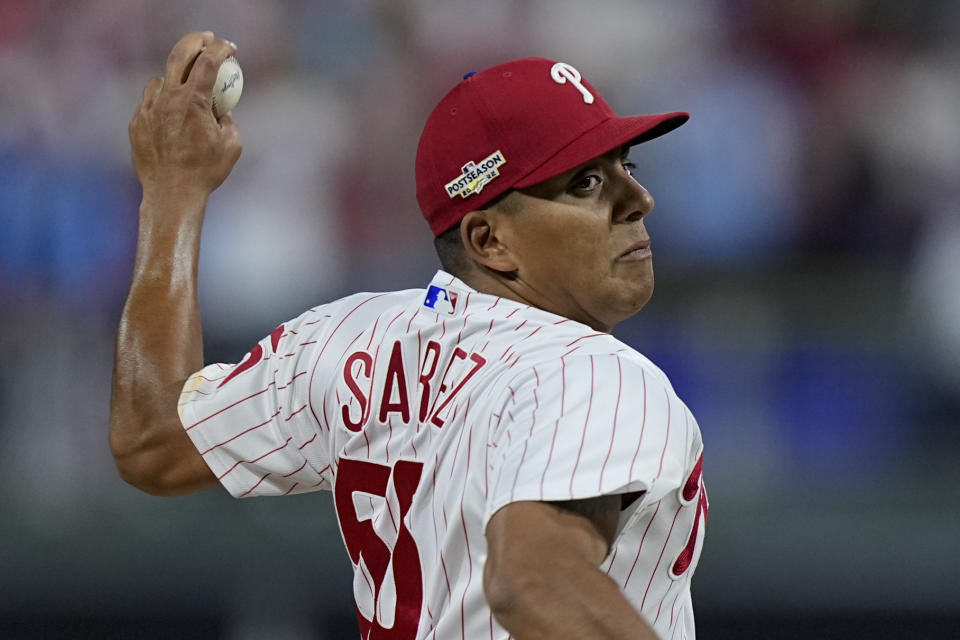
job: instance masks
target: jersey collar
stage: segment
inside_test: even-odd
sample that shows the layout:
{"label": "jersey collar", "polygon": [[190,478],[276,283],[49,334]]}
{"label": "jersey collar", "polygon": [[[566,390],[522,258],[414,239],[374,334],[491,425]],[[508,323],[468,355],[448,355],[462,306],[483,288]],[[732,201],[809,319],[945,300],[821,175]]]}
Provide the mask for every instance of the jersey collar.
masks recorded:
{"label": "jersey collar", "polygon": [[586,327],[578,322],[539,308],[506,298],[478,291],[474,289],[455,276],[443,270],[438,270],[426,289],[422,306],[426,310],[431,310],[442,316],[456,317],[469,313],[479,313],[493,317],[511,317],[521,311],[534,315],[542,315],[541,320],[546,323],[559,324],[568,322]]}

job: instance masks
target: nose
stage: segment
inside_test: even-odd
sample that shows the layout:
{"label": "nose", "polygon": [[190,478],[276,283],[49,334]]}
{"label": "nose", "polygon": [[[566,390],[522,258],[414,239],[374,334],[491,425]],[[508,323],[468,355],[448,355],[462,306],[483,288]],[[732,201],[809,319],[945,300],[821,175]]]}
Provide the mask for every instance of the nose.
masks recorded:
{"label": "nose", "polygon": [[635,222],[643,218],[653,210],[655,202],[649,191],[636,181],[633,176],[624,176],[621,196],[617,204],[614,219],[618,222]]}

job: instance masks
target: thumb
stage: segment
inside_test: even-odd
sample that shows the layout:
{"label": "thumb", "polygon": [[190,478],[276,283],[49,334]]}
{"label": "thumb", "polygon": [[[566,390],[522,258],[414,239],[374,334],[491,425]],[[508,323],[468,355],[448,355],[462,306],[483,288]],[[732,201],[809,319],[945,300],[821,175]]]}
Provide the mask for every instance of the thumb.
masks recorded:
{"label": "thumb", "polygon": [[218,122],[220,127],[225,146],[233,151],[231,155],[235,154],[234,163],[239,156],[242,150],[242,146],[236,122],[230,114],[225,114],[219,118]]}

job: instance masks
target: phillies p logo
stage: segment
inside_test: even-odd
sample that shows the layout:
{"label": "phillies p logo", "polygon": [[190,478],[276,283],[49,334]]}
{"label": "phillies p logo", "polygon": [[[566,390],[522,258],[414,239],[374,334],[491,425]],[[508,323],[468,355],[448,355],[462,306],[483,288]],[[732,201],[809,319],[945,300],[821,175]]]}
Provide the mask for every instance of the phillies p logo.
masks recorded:
{"label": "phillies p logo", "polygon": [[590,104],[594,103],[594,97],[590,91],[582,84],[582,77],[579,71],[567,63],[557,62],[551,69],[551,78],[557,83],[562,85],[568,82],[578,89],[582,95],[585,103]]}

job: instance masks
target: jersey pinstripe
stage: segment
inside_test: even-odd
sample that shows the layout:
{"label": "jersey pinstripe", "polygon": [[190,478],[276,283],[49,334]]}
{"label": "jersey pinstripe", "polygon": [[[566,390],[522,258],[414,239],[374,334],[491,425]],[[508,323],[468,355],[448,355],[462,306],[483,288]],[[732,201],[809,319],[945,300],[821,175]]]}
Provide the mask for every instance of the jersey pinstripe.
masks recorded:
{"label": "jersey pinstripe", "polygon": [[694,638],[690,580],[700,554],[707,512],[700,430],[693,416],[673,390],[666,376],[646,358],[611,336],[547,312],[475,291],[441,270],[428,288],[377,294],[358,294],[309,310],[260,341],[239,365],[209,364],[185,383],[179,406],[183,426],[222,485],[236,497],[278,495],[332,489],[344,543],[356,571],[353,588],[362,637],[504,639],[510,635],[497,624],[485,602],[482,586],[486,522],[500,508],[513,501],[581,499],[606,494],[641,495],[622,511],[614,544],[602,566],[662,638]]}

